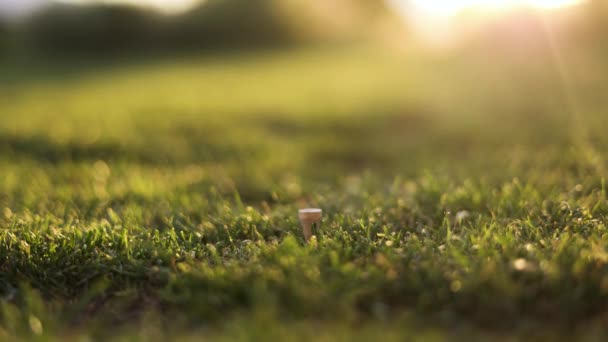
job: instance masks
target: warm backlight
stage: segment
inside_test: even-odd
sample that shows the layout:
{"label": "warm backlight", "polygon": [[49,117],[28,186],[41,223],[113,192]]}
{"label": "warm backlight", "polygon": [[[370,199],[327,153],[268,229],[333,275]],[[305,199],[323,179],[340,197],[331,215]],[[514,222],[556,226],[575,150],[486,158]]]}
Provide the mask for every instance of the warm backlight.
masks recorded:
{"label": "warm backlight", "polygon": [[[518,7],[524,6],[545,9],[551,9],[565,7],[578,4],[583,0],[410,0],[415,9],[423,11],[429,14],[446,15],[454,15],[464,10],[471,9],[477,9],[482,10],[486,9],[491,10]],[[404,0],[396,0],[395,2],[408,2]]]}

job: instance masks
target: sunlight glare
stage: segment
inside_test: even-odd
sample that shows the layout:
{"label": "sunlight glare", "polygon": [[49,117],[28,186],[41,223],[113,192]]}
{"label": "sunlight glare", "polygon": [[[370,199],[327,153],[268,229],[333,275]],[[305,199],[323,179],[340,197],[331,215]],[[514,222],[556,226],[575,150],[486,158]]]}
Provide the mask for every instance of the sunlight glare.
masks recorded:
{"label": "sunlight glare", "polygon": [[471,9],[484,9],[493,10],[510,8],[523,6],[544,9],[553,9],[576,5],[582,2],[581,0],[412,0],[411,3],[415,9],[431,14],[450,16],[455,15],[464,10]]}

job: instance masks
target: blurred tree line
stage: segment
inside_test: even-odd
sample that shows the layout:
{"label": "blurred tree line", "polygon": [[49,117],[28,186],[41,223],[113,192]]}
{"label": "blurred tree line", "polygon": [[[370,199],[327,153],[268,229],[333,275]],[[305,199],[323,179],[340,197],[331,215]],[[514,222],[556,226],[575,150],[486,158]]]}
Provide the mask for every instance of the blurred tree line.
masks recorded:
{"label": "blurred tree line", "polygon": [[95,56],[133,51],[153,52],[207,50],[233,48],[253,48],[302,43],[303,42],[342,39],[349,39],[369,32],[373,23],[391,14],[382,0],[294,0],[290,1],[272,0],[206,0],[193,9],[183,14],[169,16],[147,9],[125,5],[93,3],[86,5],[53,4],[19,22],[0,22],[0,51],[19,50],[37,54],[90,54]]}
{"label": "blurred tree line", "polygon": [[2,51],[6,49],[8,44],[8,29],[6,23],[0,21],[0,51]]}
{"label": "blurred tree line", "polygon": [[[0,20],[0,56],[25,54],[44,57],[51,55],[100,56],[129,53],[172,53],[273,47],[314,42],[332,42],[358,39],[386,31],[393,31],[398,40],[403,40],[403,18],[398,19],[385,0],[203,0],[197,7],[178,15],[164,15],[149,9],[134,6],[92,2],[87,5],[71,5],[64,3],[54,3],[22,20],[14,21]],[[460,28],[471,26],[472,35],[465,35],[480,48],[499,51],[508,48],[517,56],[517,51],[538,45],[544,34],[537,16],[524,10],[524,13],[506,14],[481,25],[465,17],[459,24]],[[569,40],[583,43],[596,49],[608,50],[608,0],[588,0],[561,31]],[[400,24],[399,30],[390,24]]]}

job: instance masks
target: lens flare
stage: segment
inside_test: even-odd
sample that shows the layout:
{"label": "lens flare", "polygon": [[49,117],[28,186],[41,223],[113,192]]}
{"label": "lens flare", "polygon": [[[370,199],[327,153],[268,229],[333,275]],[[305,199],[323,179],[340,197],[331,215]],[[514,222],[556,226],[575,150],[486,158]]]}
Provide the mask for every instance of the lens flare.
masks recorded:
{"label": "lens flare", "polygon": [[[545,9],[551,9],[565,7],[579,4],[583,0],[412,0],[411,3],[414,8],[431,14],[444,15],[454,15],[466,9],[487,9],[492,10],[524,6]],[[397,2],[406,2],[402,0],[397,0]]]}

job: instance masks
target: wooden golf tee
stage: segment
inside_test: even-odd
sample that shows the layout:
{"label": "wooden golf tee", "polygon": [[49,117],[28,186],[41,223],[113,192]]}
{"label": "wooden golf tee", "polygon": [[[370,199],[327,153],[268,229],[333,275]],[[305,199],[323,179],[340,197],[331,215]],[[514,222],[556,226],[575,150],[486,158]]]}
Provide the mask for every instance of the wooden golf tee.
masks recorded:
{"label": "wooden golf tee", "polygon": [[299,219],[303,229],[303,234],[306,241],[309,241],[313,235],[312,227],[314,223],[318,226],[319,226],[322,216],[322,210],[315,208],[310,208],[304,209],[299,210]]}

